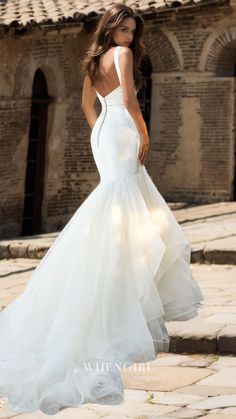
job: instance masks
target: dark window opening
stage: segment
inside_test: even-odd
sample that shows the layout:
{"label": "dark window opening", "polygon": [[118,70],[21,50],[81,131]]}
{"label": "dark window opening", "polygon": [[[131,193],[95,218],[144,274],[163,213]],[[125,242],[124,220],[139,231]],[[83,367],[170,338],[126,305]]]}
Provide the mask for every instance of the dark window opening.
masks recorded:
{"label": "dark window opening", "polygon": [[47,83],[44,75],[42,71],[38,69],[35,74],[33,84],[32,99],[30,123],[26,173],[25,181],[24,206],[21,235],[26,235],[37,234],[41,232],[41,213],[44,188],[45,153],[47,125],[48,104],[52,101],[48,95]]}
{"label": "dark window opening", "polygon": [[[234,108],[235,106],[234,115],[234,119],[235,117],[234,124],[235,128],[234,135],[234,171],[233,190],[233,200],[236,200],[236,78],[235,80],[234,97]],[[235,62],[234,69],[234,77],[236,77],[236,64]]]}

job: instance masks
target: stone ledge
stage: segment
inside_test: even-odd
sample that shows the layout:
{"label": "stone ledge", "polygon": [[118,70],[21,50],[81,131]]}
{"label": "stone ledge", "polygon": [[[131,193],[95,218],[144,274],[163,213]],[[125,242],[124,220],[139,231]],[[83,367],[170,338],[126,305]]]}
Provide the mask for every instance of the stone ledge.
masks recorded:
{"label": "stone ledge", "polygon": [[52,244],[54,240],[50,241],[42,239],[40,240],[38,239],[25,241],[15,240],[13,239],[12,241],[8,241],[2,240],[0,243],[0,259],[13,259],[17,258],[38,259],[42,259],[43,257],[49,249]]}
{"label": "stone ledge", "polygon": [[223,239],[215,240],[211,242],[197,244],[190,247],[192,248],[191,255],[191,263],[200,263],[223,264],[229,264],[236,265],[236,237],[231,238],[227,238]]}
{"label": "stone ledge", "polygon": [[192,333],[190,330],[186,332],[180,329],[176,329],[175,331],[168,330],[170,338],[170,352],[177,353],[194,353],[217,354],[227,354],[236,355],[236,325],[229,325],[225,327],[222,323],[221,327],[220,329],[220,325],[216,325],[214,329],[213,327],[211,334],[209,331],[207,334],[207,324],[206,327],[206,331],[200,327],[199,331],[196,324],[196,330],[192,329]]}
{"label": "stone ledge", "polygon": [[219,333],[218,338],[217,336],[218,342],[219,352],[223,354],[227,354],[231,353],[236,354],[236,325],[228,325]]}
{"label": "stone ledge", "polygon": [[[229,264],[236,265],[236,243],[234,248],[222,240],[215,240],[214,242],[203,245],[193,245],[191,252],[191,263],[204,263]],[[0,259],[13,259],[17,258],[38,259],[42,259],[43,257],[49,249],[53,242],[54,241],[48,242],[41,239],[41,243],[37,238],[37,240],[21,241],[16,240],[8,241],[2,240],[0,243]],[[215,247],[219,245],[218,249]]]}

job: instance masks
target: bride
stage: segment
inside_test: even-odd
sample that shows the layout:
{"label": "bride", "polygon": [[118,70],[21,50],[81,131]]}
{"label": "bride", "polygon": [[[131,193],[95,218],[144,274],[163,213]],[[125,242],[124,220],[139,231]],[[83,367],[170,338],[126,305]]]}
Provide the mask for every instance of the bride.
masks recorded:
{"label": "bride", "polygon": [[[76,406],[88,402],[111,404],[121,403],[124,395],[120,372],[121,368],[155,359],[159,351],[168,352],[170,339],[164,322],[172,320],[187,320],[197,315],[204,296],[190,271],[190,246],[174,216],[149,176],[144,164],[149,147],[149,138],[136,96],[140,83],[139,66],[144,48],[142,43],[143,21],[131,8],[121,4],[115,4],[101,17],[83,65],[85,74],[82,98],[82,107],[92,131],[90,138],[92,152],[100,175],[100,182],[71,218],[34,271],[23,293],[0,313],[0,397],[6,397],[10,408],[17,412],[32,412],[38,409],[48,414],[56,414],[61,407]],[[103,108],[98,118],[93,105],[97,96]]]}

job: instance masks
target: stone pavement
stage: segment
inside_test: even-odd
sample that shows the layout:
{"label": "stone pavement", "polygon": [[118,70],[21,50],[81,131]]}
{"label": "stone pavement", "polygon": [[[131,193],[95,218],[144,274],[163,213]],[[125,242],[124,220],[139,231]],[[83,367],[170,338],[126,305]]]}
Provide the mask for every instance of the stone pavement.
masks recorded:
{"label": "stone pavement", "polygon": [[[213,204],[189,206],[168,203],[177,219],[183,228],[184,232],[192,247],[192,251],[191,262],[226,264],[236,264],[236,202],[223,202]],[[58,235],[58,231],[53,233],[42,234],[26,237],[21,237],[5,239],[0,241],[0,259],[9,258],[33,258],[41,259],[47,251],[50,246]]]}
{"label": "stone pavement", "polygon": [[[183,355],[159,353],[156,360],[142,364],[136,364],[126,369],[121,369],[121,375],[124,386],[124,401],[119,405],[102,405],[95,403],[88,403],[75,408],[64,408],[54,416],[59,419],[124,419],[128,418],[147,419],[189,419],[193,418],[216,419],[236,419],[236,356],[201,355]],[[18,414],[7,407],[6,399],[0,399],[0,419],[16,417],[20,419],[39,419],[49,417],[38,410],[34,413]]]}
{"label": "stone pavement", "polygon": [[[55,417],[69,419],[116,419],[120,418],[157,419],[203,418],[208,419],[236,419],[236,242],[236,202],[187,207],[174,204],[170,204],[192,246],[192,262],[191,269],[203,292],[205,298],[203,307],[196,318],[183,322],[167,322],[166,324],[171,340],[169,353],[159,353],[156,360],[143,364],[137,364],[121,372],[125,390],[125,398],[123,404],[112,406],[88,403],[77,408],[67,408],[60,411]],[[57,236],[58,232],[38,236],[4,240],[0,241],[0,311],[10,304],[24,289],[35,267]],[[0,399],[0,419],[15,417],[22,419],[35,419],[49,416],[39,411],[31,414],[18,414],[8,409],[5,399]]]}
{"label": "stone pavement", "polygon": [[191,245],[192,251],[192,256],[191,261],[193,262],[225,264],[236,264],[236,202],[225,202],[215,204],[195,206],[177,210],[174,211],[175,216],[182,226],[185,234]]}

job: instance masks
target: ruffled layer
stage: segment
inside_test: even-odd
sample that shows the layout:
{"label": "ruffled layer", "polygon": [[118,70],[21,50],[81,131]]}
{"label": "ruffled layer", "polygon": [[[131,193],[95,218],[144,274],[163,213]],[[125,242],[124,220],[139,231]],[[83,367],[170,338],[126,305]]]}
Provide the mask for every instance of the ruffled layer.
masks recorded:
{"label": "ruffled layer", "polygon": [[109,183],[101,182],[81,205],[56,239],[33,273],[23,293],[0,314],[0,397],[8,397],[9,407],[18,412],[32,412],[40,408],[44,413],[54,414],[63,406],[77,406],[82,403],[89,402],[117,404],[123,400],[123,387],[120,375],[120,368],[139,362],[154,360],[158,352],[169,351],[169,338],[165,324],[168,320],[186,320],[197,315],[203,295],[190,271],[190,247],[173,215],[153,183],[144,166],[140,166],[137,173]]}

